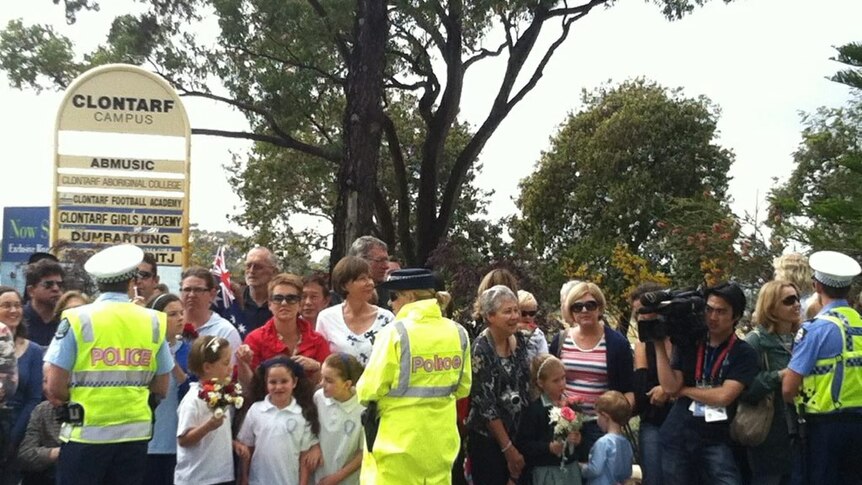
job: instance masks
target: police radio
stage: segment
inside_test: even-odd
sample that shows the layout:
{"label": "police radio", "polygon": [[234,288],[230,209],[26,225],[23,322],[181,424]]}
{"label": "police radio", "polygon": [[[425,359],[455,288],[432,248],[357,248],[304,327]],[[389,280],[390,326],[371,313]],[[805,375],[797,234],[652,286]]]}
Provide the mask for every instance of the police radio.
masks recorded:
{"label": "police radio", "polygon": [[57,409],[57,417],[60,422],[66,423],[77,426],[83,425],[84,421],[84,409],[82,405],[78,403],[68,402],[70,403],[65,403]]}

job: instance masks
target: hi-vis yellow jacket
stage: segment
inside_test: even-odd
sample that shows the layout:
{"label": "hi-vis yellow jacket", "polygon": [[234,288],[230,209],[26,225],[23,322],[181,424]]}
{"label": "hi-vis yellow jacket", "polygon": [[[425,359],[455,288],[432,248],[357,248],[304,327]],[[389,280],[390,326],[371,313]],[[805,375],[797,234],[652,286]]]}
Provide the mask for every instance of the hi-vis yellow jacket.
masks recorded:
{"label": "hi-vis yellow jacket", "polygon": [[68,310],[62,315],[68,321],[77,346],[77,355],[70,377],[70,401],[82,405],[84,409],[84,426],[62,425],[61,440],[84,443],[115,443],[146,440],[152,436],[152,413],[148,404],[149,386],[157,371],[157,353],[165,338],[166,318],[163,313],[145,309],[132,303],[102,302]]}
{"label": "hi-vis yellow jacket", "polygon": [[471,387],[470,346],[466,332],[460,325],[443,317],[436,300],[428,299],[404,305],[399,312],[394,323],[378,335],[368,364],[357,384],[357,394],[361,403],[378,402],[380,424],[372,454],[365,450],[359,483],[370,485],[450,484],[452,464],[461,445],[457,428],[455,400],[468,396]]}
{"label": "hi-vis yellow jacket", "polygon": [[[836,356],[817,360],[810,375],[804,376],[802,384],[802,391],[795,401],[803,404],[807,413],[816,414],[852,409],[857,410],[862,409],[862,319],[856,311],[848,307],[838,307],[816,318],[829,321],[836,325],[841,331],[843,346],[842,352]],[[841,375],[836,374],[837,369],[841,369]]]}

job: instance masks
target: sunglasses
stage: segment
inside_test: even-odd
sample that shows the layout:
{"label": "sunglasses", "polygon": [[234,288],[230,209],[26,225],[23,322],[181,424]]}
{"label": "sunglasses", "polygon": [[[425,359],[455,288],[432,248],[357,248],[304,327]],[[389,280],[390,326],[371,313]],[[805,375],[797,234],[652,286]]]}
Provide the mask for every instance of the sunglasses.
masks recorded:
{"label": "sunglasses", "polygon": [[44,280],[39,283],[39,285],[46,289],[50,289],[56,286],[60,289],[64,288],[64,283],[61,279],[61,281],[53,280]]}
{"label": "sunglasses", "polygon": [[148,279],[153,277],[155,275],[151,272],[145,271],[138,271],[136,275],[137,280],[138,279]]}
{"label": "sunglasses", "polygon": [[395,292],[391,292],[389,296],[389,301],[392,302],[396,302],[399,297],[399,295]]}
{"label": "sunglasses", "polygon": [[286,295],[278,294],[274,294],[270,299],[270,301],[277,305],[290,304],[296,304],[300,302],[302,296],[295,294],[290,294]]}
{"label": "sunglasses", "polygon": [[186,287],[180,289],[180,292],[187,295],[190,294],[202,294],[206,292],[209,292],[211,290],[209,288],[199,287]]}
{"label": "sunglasses", "polygon": [[790,295],[781,300],[781,303],[786,306],[792,306],[800,302],[799,296],[795,295]]}
{"label": "sunglasses", "polygon": [[522,309],[521,314],[521,316],[525,318],[528,317],[534,317],[536,316],[538,312],[537,310],[529,311],[523,311]]}
{"label": "sunglasses", "polygon": [[591,312],[597,310],[599,306],[597,302],[593,300],[594,301],[581,302],[577,302],[573,303],[570,307],[570,311],[573,313],[580,313],[585,310]]}

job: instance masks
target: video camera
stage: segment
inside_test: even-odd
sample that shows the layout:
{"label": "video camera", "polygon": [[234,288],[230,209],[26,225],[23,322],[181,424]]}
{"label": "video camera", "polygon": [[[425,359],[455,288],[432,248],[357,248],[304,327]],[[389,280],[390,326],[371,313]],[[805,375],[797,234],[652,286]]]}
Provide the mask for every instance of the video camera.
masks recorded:
{"label": "video camera", "polygon": [[674,345],[685,347],[692,347],[706,338],[708,330],[705,321],[705,303],[706,299],[702,291],[698,290],[664,290],[645,293],[640,299],[642,306],[638,314],[656,314],[655,318],[638,321],[639,339],[643,342],[662,340],[669,336]]}

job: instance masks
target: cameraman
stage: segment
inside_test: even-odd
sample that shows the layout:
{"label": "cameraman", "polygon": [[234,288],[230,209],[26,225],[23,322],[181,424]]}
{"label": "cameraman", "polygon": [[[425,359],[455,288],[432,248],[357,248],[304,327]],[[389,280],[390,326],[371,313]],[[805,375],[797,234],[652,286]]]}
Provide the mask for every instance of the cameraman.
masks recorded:
{"label": "cameraman", "polygon": [[659,381],[665,392],[677,398],[660,431],[663,476],[665,485],[705,483],[725,485],[736,485],[741,483],[740,473],[733,455],[729,433],[729,425],[735,414],[737,397],[753,380],[759,370],[757,351],[735,335],[735,326],[744,312],[746,299],[742,290],[736,283],[725,283],[705,290],[707,335],[705,341],[688,347],[673,346],[673,360],[669,359],[665,345],[655,345]]}

